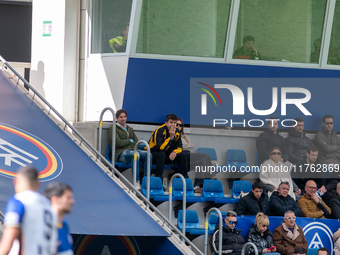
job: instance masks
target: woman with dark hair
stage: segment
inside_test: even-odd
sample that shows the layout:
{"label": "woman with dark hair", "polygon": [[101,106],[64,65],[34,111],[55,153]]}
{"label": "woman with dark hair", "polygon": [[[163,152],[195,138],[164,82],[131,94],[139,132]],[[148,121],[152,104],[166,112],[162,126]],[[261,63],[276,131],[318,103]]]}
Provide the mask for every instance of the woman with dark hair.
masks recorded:
{"label": "woman with dark hair", "polygon": [[[180,131],[181,135],[183,152],[187,157],[188,169],[195,171],[195,176],[194,190],[197,194],[202,192],[203,183],[205,178],[211,178],[213,174],[210,174],[208,170],[208,166],[212,166],[212,164],[210,158],[207,154],[203,153],[193,153],[189,151],[195,148],[194,147],[194,146],[190,139],[184,131],[184,124],[181,118],[177,118],[177,129]],[[206,170],[206,172],[199,172],[194,170],[196,166],[199,166],[201,170],[202,168]]]}
{"label": "woman with dark hair", "polygon": [[274,146],[270,151],[269,159],[268,159],[261,164],[261,171],[259,175],[260,180],[262,181],[266,190],[268,190],[268,196],[269,198],[274,190],[275,192],[278,188],[280,183],[285,181],[289,182],[289,194],[295,201],[295,194],[293,191],[293,186],[294,184],[294,189],[298,189],[297,185],[293,181],[291,177],[290,171],[290,167],[286,166],[281,162],[282,154],[281,150],[278,146]]}

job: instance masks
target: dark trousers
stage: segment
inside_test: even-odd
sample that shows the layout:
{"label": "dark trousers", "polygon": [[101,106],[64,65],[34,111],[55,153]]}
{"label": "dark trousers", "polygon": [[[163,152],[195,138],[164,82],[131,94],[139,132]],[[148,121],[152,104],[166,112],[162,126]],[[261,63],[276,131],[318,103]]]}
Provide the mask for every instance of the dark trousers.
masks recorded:
{"label": "dark trousers", "polygon": [[164,153],[166,152],[155,151],[153,152],[152,153],[152,158],[153,164],[155,164],[156,165],[155,176],[160,178],[163,179],[164,166],[166,165],[173,164],[177,164],[179,167],[179,169],[174,169],[176,173],[180,173],[181,174],[186,178],[188,178],[187,171],[187,159],[185,155],[181,153],[177,154],[174,160],[172,162],[169,158],[169,154]]}

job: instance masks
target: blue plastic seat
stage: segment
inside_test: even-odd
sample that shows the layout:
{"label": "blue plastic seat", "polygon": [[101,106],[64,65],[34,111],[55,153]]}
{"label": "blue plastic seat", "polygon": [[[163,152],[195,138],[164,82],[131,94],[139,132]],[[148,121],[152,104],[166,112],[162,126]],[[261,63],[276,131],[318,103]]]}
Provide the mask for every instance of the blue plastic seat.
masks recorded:
{"label": "blue plastic seat", "polygon": [[[112,159],[111,161],[112,156],[112,153],[110,144],[108,142],[106,153],[106,158],[112,165]],[[115,162],[115,166],[119,167],[120,168],[132,168],[132,164],[130,163],[126,163],[128,164],[120,162]]]}
{"label": "blue plastic seat", "polygon": [[232,191],[232,197],[235,198],[239,197],[241,193],[241,191],[245,193],[248,193],[252,191],[252,186],[250,182],[248,181],[235,181],[233,182]]}
{"label": "blue plastic seat", "polygon": [[316,248],[308,248],[308,250],[307,255],[317,255],[318,254],[318,250],[320,249]]}
{"label": "blue plastic seat", "polygon": [[[186,178],[186,201],[189,202],[200,202],[204,203],[205,202],[205,198],[202,196],[195,196],[195,195],[192,182],[189,178]],[[183,183],[181,178],[175,178],[173,182],[173,196],[175,199],[176,200],[183,200]]]}
{"label": "blue plastic seat", "polygon": [[[186,225],[185,223],[186,228],[186,232],[188,232],[193,235],[204,235],[205,233],[205,229],[200,227],[199,222],[199,218],[197,212],[194,210],[186,210]],[[183,228],[183,210],[180,210],[178,216],[177,226],[179,230],[182,230]]]}
{"label": "blue plastic seat", "polygon": [[204,153],[208,155],[209,156],[210,160],[214,160],[217,161],[217,155],[215,150],[216,149],[212,148],[201,147],[197,149],[197,153]]}
{"label": "blue plastic seat", "polygon": [[[217,223],[218,225],[219,221],[219,218],[217,212],[214,211],[210,213],[208,220],[208,234],[213,234],[215,229]],[[223,211],[221,211],[222,217],[224,222],[225,216],[226,218],[227,213]]]}
{"label": "blue plastic seat", "polygon": [[[152,199],[156,201],[168,201],[169,199],[169,195],[167,195],[164,193],[162,180],[161,179],[160,177],[150,177],[150,199]],[[147,177],[143,177],[142,186],[142,193],[145,197],[147,193]],[[172,197],[172,201],[174,201],[174,197]]]}
{"label": "blue plastic seat", "polygon": [[227,151],[226,158],[226,162],[227,166],[234,167],[236,167],[236,170],[239,171],[241,167],[242,166],[246,167],[248,166],[245,152],[244,150],[236,149],[228,149]]}
{"label": "blue plastic seat", "polygon": [[234,204],[239,200],[232,197],[225,197],[224,194],[222,182],[219,180],[206,180],[208,179],[204,180],[202,194],[205,197],[206,201],[212,201],[218,204],[222,203]]}

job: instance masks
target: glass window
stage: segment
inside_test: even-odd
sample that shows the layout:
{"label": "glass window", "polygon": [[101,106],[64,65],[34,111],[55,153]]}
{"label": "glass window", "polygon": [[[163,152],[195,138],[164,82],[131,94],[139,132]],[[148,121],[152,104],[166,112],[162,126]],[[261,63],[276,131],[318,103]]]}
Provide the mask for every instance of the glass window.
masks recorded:
{"label": "glass window", "polygon": [[126,51],[127,35],[129,27],[130,16],[131,14],[132,0],[93,0],[92,25],[92,46],[91,53],[111,53],[124,52]]}
{"label": "glass window", "polygon": [[144,0],[143,3],[136,52],[141,53],[171,55],[214,57],[222,58],[224,55],[226,36],[230,5],[231,0],[185,0]]}
{"label": "glass window", "polygon": [[319,58],[319,49],[314,47],[316,40],[322,37],[322,33],[326,6],[326,0],[261,0],[241,0],[235,41],[233,58],[242,59],[254,59],[276,61],[282,61],[306,63],[318,62]]}
{"label": "glass window", "polygon": [[339,33],[340,27],[340,0],[337,0],[336,2],[334,15],[332,28],[331,39],[328,57],[327,64],[335,65],[339,65],[340,63],[340,57],[339,53],[340,49],[340,31]]}

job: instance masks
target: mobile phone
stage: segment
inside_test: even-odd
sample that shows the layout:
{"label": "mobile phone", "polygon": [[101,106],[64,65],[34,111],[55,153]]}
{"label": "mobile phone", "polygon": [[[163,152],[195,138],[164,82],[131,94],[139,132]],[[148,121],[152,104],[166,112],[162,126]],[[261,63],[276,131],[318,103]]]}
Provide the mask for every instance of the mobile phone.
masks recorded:
{"label": "mobile phone", "polygon": [[268,249],[270,251],[276,248],[277,247],[273,246]]}

